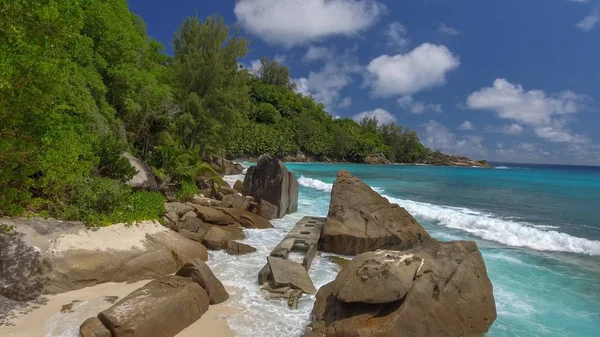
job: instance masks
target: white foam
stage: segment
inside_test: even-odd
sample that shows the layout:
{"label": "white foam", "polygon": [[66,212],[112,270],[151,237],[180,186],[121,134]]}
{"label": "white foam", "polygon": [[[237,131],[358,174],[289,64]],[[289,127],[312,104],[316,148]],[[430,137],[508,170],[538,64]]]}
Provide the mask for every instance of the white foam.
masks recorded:
{"label": "white foam", "polygon": [[498,166],[493,168],[497,169],[509,169],[509,167],[505,166]]}
{"label": "white foam", "polygon": [[302,176],[298,179],[298,183],[303,186],[316,189],[327,192],[331,192],[333,185],[332,183],[328,183],[315,179]]}
{"label": "white foam", "polygon": [[[333,185],[333,183],[327,183],[317,179],[309,178],[304,176],[300,176],[298,180],[299,184],[302,186],[319,190],[326,192],[331,192]],[[384,191],[382,188],[376,187],[371,186],[372,189],[380,193]]]}
{"label": "white foam", "polygon": [[[244,180],[245,175],[243,174],[238,174],[234,175],[227,175],[223,177],[223,180],[233,187],[236,182],[237,181],[239,180],[243,182]],[[246,170],[245,168],[244,170]]]}
{"label": "white foam", "polygon": [[596,241],[572,236],[565,233],[552,230],[544,230],[533,227],[526,223],[515,222],[495,217],[490,214],[478,214],[474,212],[464,212],[459,208],[448,207],[413,201],[388,197],[390,201],[405,207],[412,215],[434,221],[443,226],[465,231],[487,240],[495,241],[509,246],[530,248],[535,250],[568,252],[592,255],[600,255],[600,241]]}

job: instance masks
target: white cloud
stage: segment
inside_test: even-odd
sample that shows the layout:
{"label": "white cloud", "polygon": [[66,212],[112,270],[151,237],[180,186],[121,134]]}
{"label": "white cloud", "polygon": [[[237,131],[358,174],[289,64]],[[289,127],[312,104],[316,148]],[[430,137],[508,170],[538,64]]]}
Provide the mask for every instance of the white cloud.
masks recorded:
{"label": "white cloud", "polygon": [[342,99],[342,100],[338,105],[339,107],[346,108],[351,106],[352,104],[352,99],[350,97],[346,97]]}
{"label": "white cloud", "polygon": [[438,28],[438,32],[442,33],[443,34],[450,35],[452,36],[460,34],[460,32],[456,29],[446,25],[447,24],[441,23]]}
{"label": "white cloud", "polygon": [[311,95],[318,102],[324,103],[329,113],[333,113],[339,99],[341,90],[353,82],[352,75],[359,73],[362,69],[357,60],[355,55],[357,48],[347,49],[343,54],[338,54],[332,49],[328,50],[330,55],[336,55],[336,57],[332,57],[325,59],[322,68],[317,71],[310,71],[308,76],[292,80],[297,84],[297,91],[305,95]]}
{"label": "white cloud", "polygon": [[501,132],[505,134],[506,135],[517,135],[522,134],[524,129],[523,128],[521,125],[514,123],[509,125],[505,125],[501,128]]}
{"label": "white cloud", "polygon": [[388,26],[385,30],[385,34],[388,40],[388,45],[392,47],[397,48],[401,50],[407,47],[411,42],[407,34],[406,28],[399,22],[395,21],[388,25]]}
{"label": "white cloud", "polygon": [[308,50],[307,51],[302,60],[305,62],[311,62],[321,60],[327,60],[331,58],[333,56],[331,52],[328,48],[324,47],[313,46],[309,46]]}
{"label": "white cloud", "polygon": [[287,58],[287,56],[286,55],[278,54],[274,56],[274,61],[278,62],[280,64],[284,64]]}
{"label": "white cloud", "polygon": [[402,96],[396,101],[400,106],[406,109],[415,114],[419,114],[431,111],[433,112],[442,113],[442,108],[440,104],[427,104],[423,102],[416,101],[410,96]]}
{"label": "white cloud", "polygon": [[358,122],[362,121],[366,117],[376,117],[378,121],[378,125],[382,125],[389,124],[396,121],[396,117],[392,114],[385,110],[380,108],[370,111],[364,111],[353,116],[352,119]]}
{"label": "white cloud", "polygon": [[576,25],[577,27],[583,31],[587,32],[592,30],[597,23],[600,22],[600,12],[596,10],[595,10]]}
{"label": "white cloud", "polygon": [[451,53],[446,46],[425,43],[405,54],[398,54],[393,56],[385,55],[380,56],[372,60],[369,64],[367,68],[369,75],[367,83],[372,89],[372,94],[377,97],[385,97],[405,95],[411,95],[417,92],[435,87],[440,86],[446,83],[446,74],[450,71],[456,69],[460,64],[459,58]]}
{"label": "white cloud", "polygon": [[238,0],[234,8],[235,15],[240,24],[251,33],[258,36],[268,43],[277,44],[290,47],[337,35],[351,36],[365,30],[375,24],[386,11],[386,6],[374,0]]}
{"label": "white cloud", "polygon": [[459,125],[458,129],[460,130],[467,131],[475,130],[475,128],[476,128],[474,124],[467,120],[465,121]]}
{"label": "white cloud", "polygon": [[557,127],[553,126],[544,126],[540,127],[536,127],[534,130],[536,135],[549,141],[554,142],[560,143],[583,144],[590,142],[587,137],[577,134],[572,133],[571,130],[565,129],[561,126]]}
{"label": "white cloud", "polygon": [[258,75],[262,67],[262,64],[260,60],[259,59],[251,61],[249,67],[246,68],[250,71],[251,74]]}
{"label": "white cloud", "polygon": [[586,3],[590,1],[591,0],[567,0],[568,2],[581,3]]}
{"label": "white cloud", "polygon": [[462,155],[486,155],[487,151],[483,145],[483,137],[477,136],[470,136],[458,137],[446,127],[433,119],[423,125],[425,132],[421,134],[423,143],[432,149],[444,152]]}
{"label": "white cloud", "polygon": [[501,133],[507,135],[519,135],[523,133],[524,129],[522,126],[516,123],[511,123],[513,124],[509,124],[498,127],[491,126],[487,126],[485,127],[485,131],[489,133]]}
{"label": "white cloud", "polygon": [[[498,117],[533,126],[535,132],[539,137],[556,142],[580,143],[586,138],[576,134],[572,134],[565,126],[570,116],[583,110],[590,99],[586,96],[577,94],[571,91],[565,91],[550,95],[540,90],[525,91],[521,85],[511,83],[504,79],[496,79],[492,87],[483,88],[471,94],[467,100],[467,106],[472,109],[493,111],[497,113]],[[518,125],[512,125],[502,131],[514,134],[522,132],[522,127]]]}

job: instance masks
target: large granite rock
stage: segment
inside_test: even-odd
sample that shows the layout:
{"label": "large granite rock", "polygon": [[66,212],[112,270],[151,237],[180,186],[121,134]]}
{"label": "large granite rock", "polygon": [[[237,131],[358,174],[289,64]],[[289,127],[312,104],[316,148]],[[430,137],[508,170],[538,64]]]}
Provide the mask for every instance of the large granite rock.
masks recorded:
{"label": "large granite rock", "polygon": [[111,332],[113,337],[172,337],[196,321],[209,309],[209,296],[200,285],[190,278],[178,276],[164,276],[153,281],[131,293],[108,309],[101,312],[98,316],[100,320]]}
{"label": "large granite rock", "polygon": [[128,181],[125,183],[135,189],[142,189],[154,191],[158,189],[156,178],[153,173],[151,168],[147,164],[128,153],[124,152],[121,156],[129,161],[130,165],[136,170],[136,174]]}
{"label": "large granite rock", "polygon": [[222,203],[226,203],[230,206],[228,207],[245,210],[248,208],[250,202],[249,197],[245,197],[238,194],[230,194],[224,196],[222,201],[224,202]]}
{"label": "large granite rock", "polygon": [[340,170],[333,185],[328,215],[319,242],[319,246],[322,251],[349,255],[353,255],[378,249],[392,249],[399,250],[411,248],[431,239],[429,235],[417,221],[403,208],[391,203],[360,180],[346,171]]}
{"label": "large granite rock", "polygon": [[95,229],[88,229],[81,223],[33,218],[31,219],[0,219],[0,222],[15,225],[15,236],[0,236],[0,294],[12,300],[30,300],[43,293],[59,293],[107,282],[122,282],[143,280],[174,273],[188,260],[196,258],[207,260],[207,249],[201,244],[188,239],[160,224],[151,222],[144,222],[138,225],[129,226],[121,224]]}
{"label": "large granite rock", "polygon": [[184,264],[175,275],[184,277],[188,277],[192,279],[202,287],[208,294],[210,300],[210,304],[218,304],[223,302],[228,299],[229,295],[222,284],[213,273],[206,263],[199,259],[194,259]]}
{"label": "large granite rock", "polygon": [[474,242],[461,241],[444,243],[433,240],[424,245],[403,252],[383,250],[361,254],[345,267],[334,281],[322,287],[317,294],[313,312],[313,328],[315,336],[342,337],[376,336],[383,337],[446,336],[452,337],[465,336],[479,336],[486,332],[497,317],[492,288],[482,256]]}
{"label": "large granite rock", "polygon": [[254,197],[255,201],[259,203],[263,199],[278,207],[277,217],[280,218],[297,210],[298,198],[298,183],[294,174],[288,170],[282,162],[267,155],[261,155],[256,166],[253,166],[248,169],[243,184],[243,189],[246,194]]}

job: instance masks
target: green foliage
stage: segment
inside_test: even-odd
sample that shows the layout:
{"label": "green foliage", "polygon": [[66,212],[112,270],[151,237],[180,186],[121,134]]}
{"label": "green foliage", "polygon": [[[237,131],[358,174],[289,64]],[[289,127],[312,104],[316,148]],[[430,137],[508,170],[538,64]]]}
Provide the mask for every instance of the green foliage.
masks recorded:
{"label": "green foliage", "polygon": [[257,76],[264,84],[287,88],[291,90],[296,90],[296,84],[290,80],[289,72],[288,68],[280,64],[276,61],[272,61],[265,57],[260,58],[261,66],[258,72]]}
{"label": "green foliage", "polygon": [[250,119],[258,123],[269,124],[275,124],[279,119],[281,117],[277,109],[273,105],[269,103],[264,102],[257,105],[254,109],[250,114]]}
{"label": "green foliage", "polygon": [[230,138],[229,130],[231,126],[235,125],[249,108],[249,78],[246,72],[238,71],[238,60],[247,54],[247,41],[238,36],[239,31],[225,25],[222,18],[212,16],[201,22],[196,15],[185,19],[175,36],[174,43],[174,56],[171,67],[173,77],[176,83],[179,97],[186,102],[183,113],[178,119],[176,128],[180,135],[186,148],[200,147],[200,155],[205,158],[224,153]]}
{"label": "green foliage", "polygon": [[303,153],[317,158],[361,162],[370,154],[381,153],[393,161],[412,162],[422,159],[429,151],[420,142],[415,132],[398,125],[379,126],[376,119],[366,119],[358,123],[350,119],[334,119],[324,110],[326,106],[296,92],[288,67],[263,57],[257,77],[238,65],[248,51],[248,41],[240,36],[238,28],[225,25],[222,17],[212,16],[202,20],[195,16],[186,18],[173,38],[174,57],[165,56],[161,44],[147,36],[145,25],[141,18],[129,11],[126,0],[6,0],[0,3],[0,185],[0,216],[34,213],[71,220],[82,220],[94,225],[162,218],[164,197],[156,193],[130,190],[124,183],[136,172],[121,155],[125,150],[151,165],[161,184],[182,199],[189,198],[198,192],[197,179],[208,181],[216,190],[223,181],[206,162],[217,156],[257,156],[264,153],[281,156]]}

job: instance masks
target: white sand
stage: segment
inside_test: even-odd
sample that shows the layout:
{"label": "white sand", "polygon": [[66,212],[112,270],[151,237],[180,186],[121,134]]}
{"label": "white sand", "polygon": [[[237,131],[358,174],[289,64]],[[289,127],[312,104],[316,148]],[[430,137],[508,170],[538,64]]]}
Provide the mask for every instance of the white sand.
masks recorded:
{"label": "white sand", "polygon": [[[113,305],[104,299],[105,296],[116,296],[120,299],[150,281],[141,281],[133,283],[107,283],[60,294],[48,296],[45,304],[11,320],[12,326],[0,326],[0,337],[39,337],[44,336],[51,337],[78,337],[78,326],[86,319]],[[192,325],[177,335],[179,337],[193,337],[200,335],[215,337],[231,337],[235,335],[225,321],[226,317],[233,312],[226,303],[210,306],[209,311]],[[73,305],[72,312],[60,313],[63,306],[74,301],[83,301]]]}
{"label": "white sand", "polygon": [[161,232],[169,231],[169,229],[161,225],[157,222],[146,221],[133,225],[117,224],[105,227],[98,228],[97,230],[83,229],[75,233],[64,234],[56,238],[51,244],[48,251],[53,254],[59,254],[66,251],[81,249],[85,250],[116,251],[126,251],[136,249],[143,249],[147,241],[146,234],[155,234]]}

